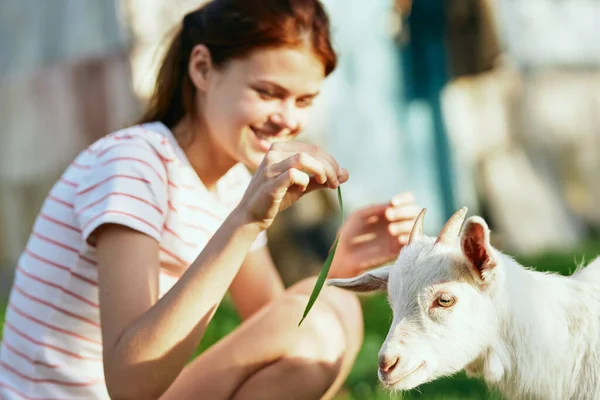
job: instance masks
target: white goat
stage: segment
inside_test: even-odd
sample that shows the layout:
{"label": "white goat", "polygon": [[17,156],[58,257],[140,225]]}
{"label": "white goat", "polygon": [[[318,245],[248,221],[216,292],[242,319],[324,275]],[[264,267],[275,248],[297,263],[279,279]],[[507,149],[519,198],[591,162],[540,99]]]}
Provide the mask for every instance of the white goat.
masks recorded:
{"label": "white goat", "polygon": [[415,222],[408,245],[402,249],[395,264],[370,271],[352,279],[330,279],[329,284],[360,292],[387,291],[393,317],[390,329],[379,353],[379,380],[387,387],[394,390],[407,390],[440,377],[450,375],[464,369],[469,376],[482,376],[486,383],[511,399],[600,399],[600,258],[568,277],[527,269],[491,246],[488,226],[482,218],[475,216],[468,219],[460,236],[459,231],[468,210],[462,208],[448,220],[437,239],[423,235],[424,209]]}

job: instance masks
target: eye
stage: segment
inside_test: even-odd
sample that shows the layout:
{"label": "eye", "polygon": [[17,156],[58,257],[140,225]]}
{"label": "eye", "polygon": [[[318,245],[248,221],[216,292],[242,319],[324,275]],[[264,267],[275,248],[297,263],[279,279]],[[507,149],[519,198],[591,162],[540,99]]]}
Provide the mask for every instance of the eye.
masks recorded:
{"label": "eye", "polygon": [[261,98],[266,100],[275,98],[276,96],[277,95],[273,92],[269,90],[261,88],[254,88],[254,90],[258,93]]}
{"label": "eye", "polygon": [[435,304],[440,307],[448,308],[452,306],[456,303],[456,297],[451,295],[447,293],[442,293],[435,299]]}
{"label": "eye", "polygon": [[298,99],[296,103],[299,108],[311,107],[309,106],[311,106],[313,102],[313,98],[304,98],[302,99]]}

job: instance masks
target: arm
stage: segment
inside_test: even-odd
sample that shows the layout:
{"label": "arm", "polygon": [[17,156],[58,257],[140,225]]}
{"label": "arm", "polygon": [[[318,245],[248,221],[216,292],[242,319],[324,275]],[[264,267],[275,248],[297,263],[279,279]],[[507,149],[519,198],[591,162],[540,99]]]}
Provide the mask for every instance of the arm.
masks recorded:
{"label": "arm", "polygon": [[230,287],[230,293],[234,304],[243,321],[248,318],[264,305],[280,296],[285,290],[284,285],[274,264],[267,246],[263,247],[249,253],[232,283]]}
{"label": "arm", "polygon": [[[121,210],[112,214],[117,223],[99,225],[95,232],[99,278],[99,290],[106,384],[112,399],[157,398],[170,386],[192,355],[218,305],[237,273],[259,233],[269,227],[276,215],[309,191],[330,186],[334,187],[348,179],[347,171],[338,168],[332,159],[313,146],[297,142],[281,142],[274,144],[255,173],[240,203],[220,227],[197,258],[178,281],[160,300],[156,301],[158,288],[158,260],[161,214],[154,208],[148,206],[148,216],[155,214],[152,224],[138,224],[135,230],[122,226],[120,216],[142,206],[137,203],[120,203]],[[79,199],[81,225],[89,226],[88,221],[98,223],[97,214],[104,215],[95,196],[89,198],[90,189],[85,189]],[[148,188],[141,183],[139,198],[155,198],[163,210],[166,203],[162,179]],[[126,190],[133,186],[128,180],[119,186],[119,190]],[[112,176],[111,170],[95,178]],[[138,169],[131,169],[129,174],[139,173]],[[129,167],[131,163],[126,163],[122,168]]]}
{"label": "arm", "polygon": [[252,243],[259,232],[254,225],[245,224],[234,212],[224,223],[209,242],[204,250],[172,289],[157,302],[158,272],[158,245],[155,240],[143,234],[118,225],[105,225],[97,231],[97,251],[99,274],[99,288],[106,382],[111,398],[158,398],[175,379],[192,355],[217,307],[238,270]]}

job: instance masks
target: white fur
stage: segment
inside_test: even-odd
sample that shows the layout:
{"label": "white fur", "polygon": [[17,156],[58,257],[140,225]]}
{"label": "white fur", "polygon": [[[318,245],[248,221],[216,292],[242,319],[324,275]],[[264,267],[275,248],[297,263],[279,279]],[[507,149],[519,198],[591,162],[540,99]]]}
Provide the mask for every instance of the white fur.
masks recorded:
{"label": "white fur", "polygon": [[[387,288],[393,319],[386,339],[381,348],[380,357],[400,357],[397,366],[391,374],[378,373],[381,381],[392,389],[405,390],[464,369],[470,375],[481,376],[489,386],[496,388],[509,399],[600,399],[600,258],[568,277],[527,269],[489,245],[489,232],[484,220],[473,216],[466,223],[481,226],[486,232],[484,243],[493,264],[479,276],[461,247],[467,232],[453,245],[435,244],[435,238],[424,236],[404,247],[394,265],[371,272],[379,280],[387,274]],[[430,308],[439,290],[443,290],[458,298],[451,308]],[[329,284],[359,291],[368,273],[355,278],[330,280]],[[400,378],[423,362],[427,364],[404,379]],[[371,277],[369,289],[374,290]],[[377,289],[385,290],[385,284]]]}

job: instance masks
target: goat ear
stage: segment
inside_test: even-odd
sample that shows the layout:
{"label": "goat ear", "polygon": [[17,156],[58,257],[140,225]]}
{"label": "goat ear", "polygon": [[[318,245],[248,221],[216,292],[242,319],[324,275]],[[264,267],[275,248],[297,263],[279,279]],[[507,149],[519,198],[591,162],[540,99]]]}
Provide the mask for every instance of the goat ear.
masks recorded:
{"label": "goat ear", "polygon": [[353,278],[341,279],[328,279],[327,284],[331,286],[335,286],[357,292],[377,292],[386,291],[389,273],[392,266],[386,266],[373,270],[369,271]]}
{"label": "goat ear", "polygon": [[462,252],[468,261],[469,266],[477,281],[481,283],[489,283],[493,276],[493,272],[496,265],[496,261],[493,254],[490,242],[490,233],[487,223],[480,217],[475,216],[468,219],[461,235],[461,246]]}

